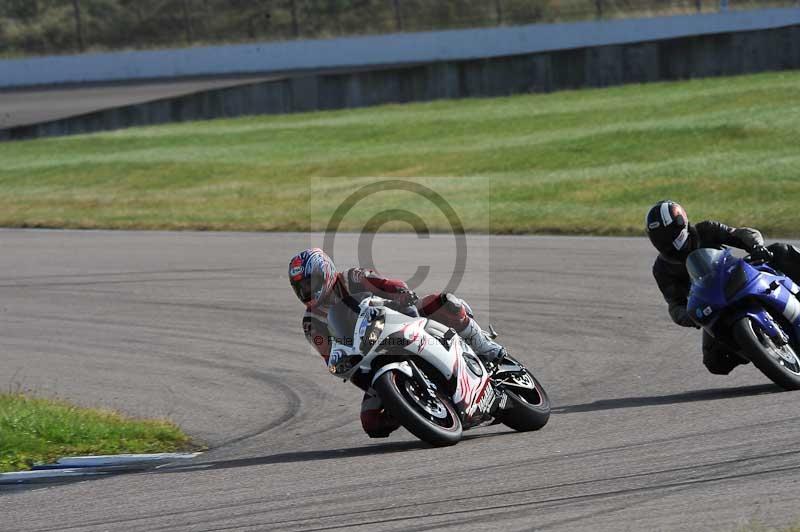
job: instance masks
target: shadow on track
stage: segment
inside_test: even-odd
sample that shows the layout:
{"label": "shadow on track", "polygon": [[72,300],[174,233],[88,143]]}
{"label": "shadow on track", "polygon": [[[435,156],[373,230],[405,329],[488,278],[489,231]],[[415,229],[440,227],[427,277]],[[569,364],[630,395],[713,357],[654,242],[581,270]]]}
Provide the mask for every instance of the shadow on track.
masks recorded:
{"label": "shadow on track", "polygon": [[563,414],[652,406],[725,399],[775,393],[783,391],[775,384],[764,384],[733,388],[719,388],[700,390],[660,396],[648,396],[598,400],[590,403],[559,406],[552,409],[552,413]]}
{"label": "shadow on track", "polygon": [[[403,441],[340,449],[280,453],[266,456],[179,465],[167,465],[162,468],[148,471],[121,471],[104,475],[53,479],[14,485],[0,485],[0,496],[11,492],[39,489],[43,487],[93,481],[125,474],[150,474],[183,473],[194,471],[202,471],[220,469],[228,469],[263,465],[302,462],[407,452],[416,450],[435,449],[423,441]],[[462,442],[477,439],[517,433],[511,429],[506,431],[471,434],[464,435]]]}
{"label": "shadow on track", "polygon": [[[280,453],[266,456],[226,460],[175,466],[166,466],[153,472],[157,474],[226,469],[264,465],[314,461],[408,452],[418,450],[435,449],[423,441],[405,441],[339,449],[304,451]],[[487,433],[464,435],[462,442],[471,440],[517,433],[514,431],[505,431]]]}

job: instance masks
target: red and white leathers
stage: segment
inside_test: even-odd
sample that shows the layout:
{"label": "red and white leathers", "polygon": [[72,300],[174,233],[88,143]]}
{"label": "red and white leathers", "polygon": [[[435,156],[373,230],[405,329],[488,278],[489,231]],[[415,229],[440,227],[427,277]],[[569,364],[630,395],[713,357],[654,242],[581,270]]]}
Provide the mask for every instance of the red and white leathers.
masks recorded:
{"label": "red and white leathers", "polygon": [[[352,268],[336,274],[336,280],[330,296],[319,304],[308,307],[302,320],[305,337],[315,348],[327,364],[330,353],[331,345],[327,322],[327,312],[331,305],[346,295],[367,291],[385,299],[396,300],[407,297],[410,291],[405,282],[401,280],[382,277],[372,270],[360,268]],[[484,336],[480,328],[471,316],[471,311],[465,302],[451,294],[441,293],[433,293],[419,300],[416,305],[421,316],[431,318],[454,330],[472,345],[478,355],[500,351],[501,347]],[[386,437],[400,425],[383,410],[380,399],[369,385],[364,383],[365,394],[362,401],[360,417],[363,429],[370,437],[377,438]]]}

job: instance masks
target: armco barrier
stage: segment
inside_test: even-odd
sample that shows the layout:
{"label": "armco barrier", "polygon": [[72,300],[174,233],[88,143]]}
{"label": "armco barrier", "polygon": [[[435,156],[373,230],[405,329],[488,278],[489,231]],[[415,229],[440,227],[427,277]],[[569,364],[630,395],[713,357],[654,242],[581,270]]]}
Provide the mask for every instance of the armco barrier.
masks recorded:
{"label": "armco barrier", "polygon": [[0,139],[21,139],[109,130],[134,126],[258,114],[268,114],[349,108],[396,102],[426,101],[444,98],[494,96],[585,87],[601,87],[622,84],[749,73],[800,68],[800,24],[775,29],[694,36],[663,40],[581,48],[483,59],[443,62],[348,72],[312,74],[275,79],[105,110],[49,122],[16,127],[0,131]]}
{"label": "armco barrier", "polygon": [[534,25],[397,34],[345,38],[189,48],[185,49],[104,53],[6,60],[0,60],[0,88],[119,81],[126,82],[170,78],[209,76],[214,77],[235,75],[359,68],[404,64],[459,61],[671,39],[713,34],[763,30],[800,24],[800,7],[649,18]]}

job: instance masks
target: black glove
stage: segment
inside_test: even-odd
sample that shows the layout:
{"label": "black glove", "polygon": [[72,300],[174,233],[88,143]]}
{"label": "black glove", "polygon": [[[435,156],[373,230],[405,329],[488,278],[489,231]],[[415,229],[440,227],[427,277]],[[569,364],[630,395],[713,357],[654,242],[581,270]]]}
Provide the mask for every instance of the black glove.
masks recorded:
{"label": "black glove", "polygon": [[750,252],[750,256],[752,261],[765,262],[771,261],[774,255],[770,250],[763,246],[754,246]]}
{"label": "black glove", "polygon": [[699,329],[700,327],[690,316],[687,311],[685,305],[675,305],[670,308],[670,315],[675,323],[683,327],[691,327]]}
{"label": "black glove", "polygon": [[399,306],[408,307],[413,306],[417,303],[419,299],[413,290],[405,288],[401,288],[397,293],[397,295],[394,299]]}
{"label": "black glove", "polygon": [[686,327],[692,327],[698,329],[700,329],[700,325],[699,325],[693,320],[689,317],[688,313],[682,318],[681,318],[679,322],[677,322],[679,326]]}

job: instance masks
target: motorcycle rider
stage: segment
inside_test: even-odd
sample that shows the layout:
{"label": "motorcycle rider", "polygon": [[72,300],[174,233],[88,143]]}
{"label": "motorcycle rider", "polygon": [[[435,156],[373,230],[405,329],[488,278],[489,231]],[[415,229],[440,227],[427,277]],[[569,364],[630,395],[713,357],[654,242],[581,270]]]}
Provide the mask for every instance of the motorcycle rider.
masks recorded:
{"label": "motorcycle rider", "polygon": [[[782,243],[775,243],[765,247],[763,237],[758,230],[746,227],[734,228],[716,221],[702,221],[692,225],[683,207],[677,203],[669,200],[661,200],[649,209],[646,218],[646,231],[651,242],[659,252],[652,269],[656,282],[668,305],[669,315],[676,324],[685,327],[699,327],[688,314],[686,308],[691,283],[686,266],[687,255],[699,248],[713,248],[722,249],[724,245],[746,250],[754,259],[767,261],[794,280],[800,279],[800,248]],[[702,341],[703,363],[712,374],[728,375],[736,365],[746,363],[743,359],[729,353],[727,348],[704,331]]]}
{"label": "motorcycle rider", "polygon": [[[419,300],[414,292],[401,280],[382,277],[373,270],[361,268],[353,268],[338,272],[331,258],[319,248],[311,248],[296,254],[289,262],[289,281],[298,299],[307,306],[302,321],[305,337],[317,350],[330,367],[337,361],[330,360],[331,338],[327,323],[327,309],[347,295],[367,291],[375,295],[395,302],[401,307],[415,306],[421,316],[431,318],[456,331],[485,363],[497,362],[505,355],[504,348],[487,337],[475,320],[468,304],[451,293],[432,293]],[[364,431],[372,438],[385,438],[400,425],[383,410],[380,399],[367,382],[359,385],[366,391],[362,401],[360,418]]]}

